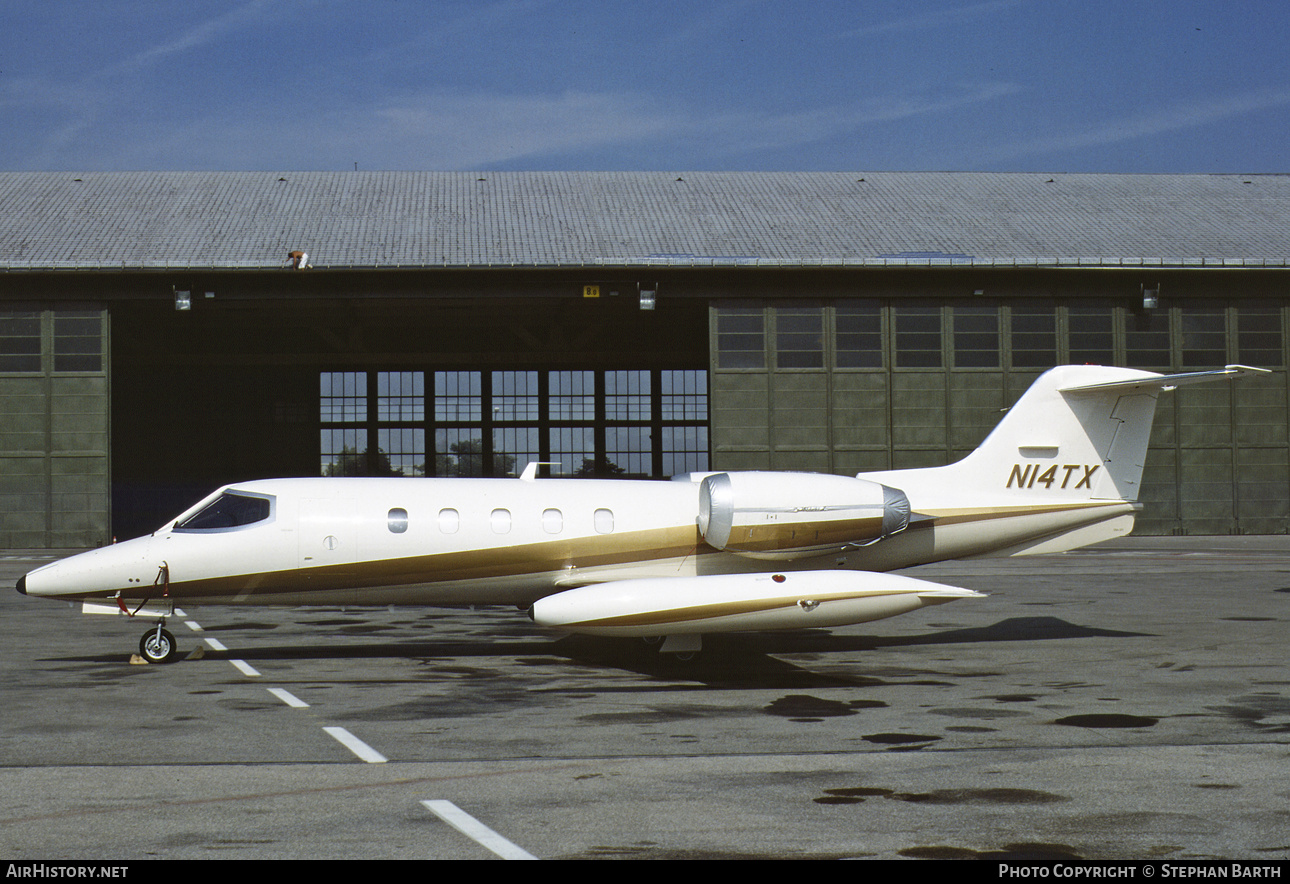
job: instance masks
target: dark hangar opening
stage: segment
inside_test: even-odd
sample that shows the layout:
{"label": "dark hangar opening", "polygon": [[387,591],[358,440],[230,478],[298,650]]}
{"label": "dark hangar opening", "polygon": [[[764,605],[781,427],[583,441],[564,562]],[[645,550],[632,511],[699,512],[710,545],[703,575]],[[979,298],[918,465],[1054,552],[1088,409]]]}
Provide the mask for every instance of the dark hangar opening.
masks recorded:
{"label": "dark hangar opening", "polygon": [[663,477],[708,467],[707,304],[679,299],[642,311],[634,285],[620,297],[385,299],[349,297],[267,298],[223,296],[216,281],[209,299],[196,284],[189,309],[177,310],[169,299],[120,302],[112,307],[112,532],[119,540],[150,532],[222,484],[267,477],[337,475],[471,476],[518,474],[530,460],[557,461],[549,475]]}

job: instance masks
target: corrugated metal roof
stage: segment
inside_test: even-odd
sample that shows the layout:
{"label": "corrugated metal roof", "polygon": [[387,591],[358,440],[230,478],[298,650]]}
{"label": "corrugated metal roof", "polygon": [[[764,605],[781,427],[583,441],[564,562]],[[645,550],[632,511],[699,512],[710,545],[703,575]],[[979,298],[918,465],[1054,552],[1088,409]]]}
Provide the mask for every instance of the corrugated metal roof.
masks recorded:
{"label": "corrugated metal roof", "polygon": [[1262,175],[1047,175],[1020,173],[364,172],[0,172],[0,270],[285,267],[289,250],[305,249],[314,268],[382,267],[739,266],[1215,266],[1290,266],[1290,177]]}

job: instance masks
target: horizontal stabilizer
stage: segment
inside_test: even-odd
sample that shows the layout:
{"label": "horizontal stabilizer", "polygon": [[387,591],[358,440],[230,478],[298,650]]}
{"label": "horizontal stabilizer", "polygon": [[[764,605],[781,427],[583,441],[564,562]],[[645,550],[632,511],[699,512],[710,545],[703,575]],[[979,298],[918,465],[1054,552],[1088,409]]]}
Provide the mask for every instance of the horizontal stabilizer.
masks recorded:
{"label": "horizontal stabilizer", "polygon": [[1266,369],[1237,365],[1228,365],[1225,369],[1143,377],[1120,381],[1106,383],[1061,387],[1059,392],[1066,393],[1126,391],[1142,391],[1149,390],[1168,391],[1180,386],[1235,378],[1243,376],[1271,373]]}

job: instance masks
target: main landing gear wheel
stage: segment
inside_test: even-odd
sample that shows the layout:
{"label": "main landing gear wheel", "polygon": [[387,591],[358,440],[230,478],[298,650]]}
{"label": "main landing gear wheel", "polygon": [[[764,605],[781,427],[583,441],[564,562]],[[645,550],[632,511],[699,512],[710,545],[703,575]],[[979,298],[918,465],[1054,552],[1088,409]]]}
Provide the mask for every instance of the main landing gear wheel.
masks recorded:
{"label": "main landing gear wheel", "polygon": [[173,661],[177,655],[177,646],[173,635],[167,630],[159,626],[155,629],[151,629],[140,639],[139,652],[142,657],[150,663],[167,663]]}

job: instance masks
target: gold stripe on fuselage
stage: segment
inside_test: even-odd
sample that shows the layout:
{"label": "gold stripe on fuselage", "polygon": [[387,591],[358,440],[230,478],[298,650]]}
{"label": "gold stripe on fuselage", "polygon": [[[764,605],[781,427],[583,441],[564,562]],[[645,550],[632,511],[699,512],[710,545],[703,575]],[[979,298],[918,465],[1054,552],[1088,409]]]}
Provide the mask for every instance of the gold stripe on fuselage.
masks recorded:
{"label": "gold stripe on fuselage", "polygon": [[[478,581],[531,578],[529,602],[554,590],[605,580],[606,570],[619,569],[615,576],[632,577],[632,571],[672,560],[695,559],[685,573],[703,573],[700,561],[726,560],[713,571],[797,570],[818,567],[818,556],[791,562],[769,563],[717,550],[704,542],[695,524],[648,530],[469,550],[458,550],[186,581],[183,574],[171,570],[169,596],[177,601],[236,598],[239,604],[255,604],[258,596],[277,596],[274,603],[289,604],[291,595],[359,590],[353,604],[362,604],[362,590]],[[911,523],[906,533],[919,534],[945,527],[1031,516],[1126,506],[1122,500],[1040,506],[949,509],[926,514]],[[912,566],[930,559],[882,560],[880,571]],[[148,598],[156,587],[137,587],[122,594],[129,598]],[[834,540],[839,549],[824,551],[819,556],[835,555],[845,544],[845,539]],[[577,573],[595,570],[598,576],[579,581]],[[863,558],[847,566],[865,569]]]}

